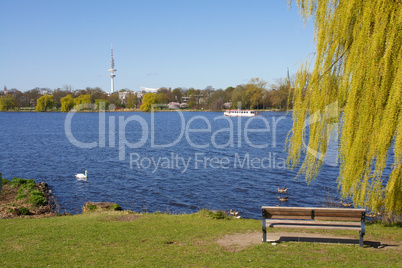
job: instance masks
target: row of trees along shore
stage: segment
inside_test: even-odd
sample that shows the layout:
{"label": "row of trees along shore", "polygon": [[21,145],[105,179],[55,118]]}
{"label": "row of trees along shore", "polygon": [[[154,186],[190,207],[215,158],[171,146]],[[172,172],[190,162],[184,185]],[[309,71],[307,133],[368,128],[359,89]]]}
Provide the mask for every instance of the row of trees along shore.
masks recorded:
{"label": "row of trees along shore", "polygon": [[155,93],[139,92],[133,92],[127,89],[123,89],[119,92],[108,94],[99,87],[93,88],[88,87],[84,90],[72,90],[71,86],[66,86],[53,90],[41,88],[37,88],[24,92],[15,89],[0,91],[0,111],[16,110],[57,111],[67,112],[73,109],[77,110],[80,109],[88,110],[95,109],[109,109],[109,105],[113,105],[114,109],[120,109],[125,108],[132,109],[141,108],[142,111],[149,111],[152,104],[164,104],[175,103],[181,108],[187,108],[197,110],[208,110],[217,111],[230,108],[255,109],[275,109],[284,110],[292,108],[292,103],[287,101],[292,94],[292,84],[290,79],[278,79],[276,83],[270,85],[265,81],[258,78],[252,78],[248,83],[224,89],[215,89],[210,86],[203,89],[187,88],[159,88]]}

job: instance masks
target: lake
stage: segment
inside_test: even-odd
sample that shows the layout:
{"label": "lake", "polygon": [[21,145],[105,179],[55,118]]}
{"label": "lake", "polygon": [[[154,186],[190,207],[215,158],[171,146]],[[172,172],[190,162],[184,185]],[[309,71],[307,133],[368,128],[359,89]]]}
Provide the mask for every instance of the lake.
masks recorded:
{"label": "lake", "polygon": [[[297,171],[286,170],[284,148],[286,137],[292,125],[291,113],[279,112],[263,112],[255,118],[233,118],[223,117],[223,112],[169,112],[147,113],[125,112],[89,113],[11,113],[0,113],[0,143],[1,149],[0,170],[4,178],[20,177],[48,183],[61,206],[61,212],[80,213],[85,202],[90,201],[97,202],[104,201],[117,202],[123,209],[152,212],[192,213],[204,208],[215,210],[238,210],[243,217],[259,219],[261,205],[279,205],[277,187],[288,187],[289,201],[280,205],[293,206],[322,206],[329,194],[338,200],[336,179],[338,175],[338,165],[325,164],[319,177],[308,186],[303,177],[295,178]],[[74,174],[88,172],[88,181],[78,181]]]}

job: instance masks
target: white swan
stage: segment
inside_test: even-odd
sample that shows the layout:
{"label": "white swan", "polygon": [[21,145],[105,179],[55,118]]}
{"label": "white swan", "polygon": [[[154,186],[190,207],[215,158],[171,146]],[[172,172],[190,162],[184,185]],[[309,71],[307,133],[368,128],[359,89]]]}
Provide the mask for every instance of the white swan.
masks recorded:
{"label": "white swan", "polygon": [[87,178],[87,172],[85,169],[85,175],[80,173],[81,174],[76,174],[75,177],[79,180],[85,180],[86,182]]}

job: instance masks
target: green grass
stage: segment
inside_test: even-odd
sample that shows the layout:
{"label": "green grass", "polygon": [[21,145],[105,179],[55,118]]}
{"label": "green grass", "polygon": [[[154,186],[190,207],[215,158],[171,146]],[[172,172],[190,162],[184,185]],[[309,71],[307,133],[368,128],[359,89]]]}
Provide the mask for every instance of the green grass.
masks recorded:
{"label": "green grass", "polygon": [[[204,211],[189,215],[169,215],[160,213],[137,215],[126,212],[111,211],[102,213],[91,212],[80,215],[44,218],[19,218],[0,221],[0,267],[77,266],[113,267],[128,266],[148,267],[152,266],[167,267],[189,266],[204,267],[256,267],[315,266],[352,267],[400,266],[401,252],[395,247],[379,249],[369,247],[361,248],[357,245],[308,243],[302,242],[285,242],[274,245],[268,243],[251,245],[242,250],[234,252],[216,243],[218,239],[227,234],[261,231],[261,221],[248,219],[213,219],[210,213]],[[397,246],[401,243],[401,227],[385,227],[379,224],[367,225],[365,241],[390,241]],[[346,235],[357,238],[358,232],[340,231],[329,233]],[[269,229],[274,231],[287,229]]]}

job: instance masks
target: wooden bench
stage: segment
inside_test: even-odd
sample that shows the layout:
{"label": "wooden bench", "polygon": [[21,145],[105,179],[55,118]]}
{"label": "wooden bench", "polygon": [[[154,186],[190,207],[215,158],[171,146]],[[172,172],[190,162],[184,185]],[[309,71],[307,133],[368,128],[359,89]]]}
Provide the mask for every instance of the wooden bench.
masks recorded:
{"label": "wooden bench", "polygon": [[365,219],[366,209],[340,208],[326,208],[304,207],[280,207],[262,206],[262,220],[263,242],[267,241],[266,227],[277,228],[296,228],[319,229],[331,229],[354,230],[358,230],[360,238],[359,241],[360,246],[363,247],[363,237],[365,234]]}

